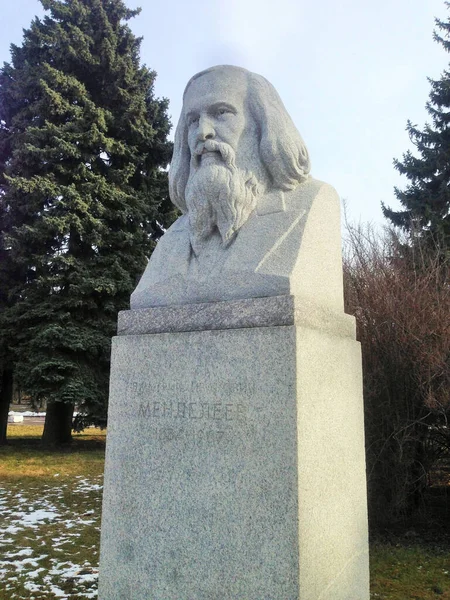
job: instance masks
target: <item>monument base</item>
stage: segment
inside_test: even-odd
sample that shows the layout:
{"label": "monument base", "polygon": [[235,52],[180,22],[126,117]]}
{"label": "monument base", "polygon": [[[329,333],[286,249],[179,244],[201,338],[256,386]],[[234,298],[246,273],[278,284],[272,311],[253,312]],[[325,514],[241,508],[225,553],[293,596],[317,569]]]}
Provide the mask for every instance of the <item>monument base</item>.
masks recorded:
{"label": "monument base", "polygon": [[[333,319],[308,310],[291,296],[162,309],[145,309],[122,314],[120,333],[133,331],[134,335],[119,335],[113,343],[101,548],[99,599],[104,600],[369,600],[367,519],[360,347],[354,339],[353,319],[343,314]],[[210,317],[210,311],[223,314],[221,329],[179,331],[175,329],[201,329]],[[152,328],[160,332],[163,310],[171,333],[151,333]]]}

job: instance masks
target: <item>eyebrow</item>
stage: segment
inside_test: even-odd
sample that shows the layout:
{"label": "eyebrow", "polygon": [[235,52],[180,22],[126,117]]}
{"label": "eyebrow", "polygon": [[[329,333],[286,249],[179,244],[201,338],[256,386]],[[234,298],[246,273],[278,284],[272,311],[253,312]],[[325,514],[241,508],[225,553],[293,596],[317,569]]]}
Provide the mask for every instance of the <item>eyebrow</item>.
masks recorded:
{"label": "eyebrow", "polygon": [[236,112],[237,110],[235,106],[224,101],[220,101],[210,106],[208,110],[214,110],[220,108],[225,108],[231,111],[232,112]]}
{"label": "eyebrow", "polygon": [[[220,101],[215,103],[208,107],[207,111],[209,112],[213,112],[218,109],[221,108],[225,108],[231,112],[235,113],[235,115],[237,111],[236,107],[231,104],[230,104],[225,101]],[[187,119],[191,117],[192,116],[197,115],[199,111],[189,111],[189,112],[185,114]]]}

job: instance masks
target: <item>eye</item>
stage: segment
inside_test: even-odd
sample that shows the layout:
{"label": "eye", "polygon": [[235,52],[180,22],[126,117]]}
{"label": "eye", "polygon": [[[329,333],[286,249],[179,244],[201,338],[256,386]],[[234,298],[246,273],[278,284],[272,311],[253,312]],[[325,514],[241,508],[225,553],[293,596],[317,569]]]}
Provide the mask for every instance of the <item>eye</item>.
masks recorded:
{"label": "eye", "polygon": [[231,112],[230,110],[224,107],[222,107],[217,110],[217,114],[218,116],[222,116],[228,114],[232,113]]}
{"label": "eye", "polygon": [[192,116],[188,117],[188,125],[190,128],[190,126],[198,123],[199,119],[198,115],[190,115]]}

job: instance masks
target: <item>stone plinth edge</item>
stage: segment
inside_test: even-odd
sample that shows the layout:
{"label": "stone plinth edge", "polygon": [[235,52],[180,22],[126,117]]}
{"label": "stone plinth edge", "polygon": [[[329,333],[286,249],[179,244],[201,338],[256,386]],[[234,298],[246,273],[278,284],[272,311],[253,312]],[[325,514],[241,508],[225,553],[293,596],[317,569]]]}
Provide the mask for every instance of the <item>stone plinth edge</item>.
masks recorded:
{"label": "stone plinth edge", "polygon": [[286,295],[206,303],[191,304],[140,309],[119,312],[118,321],[118,335],[136,335],[158,333],[232,329],[297,325],[325,331],[333,335],[355,339],[355,318],[349,315],[335,312],[323,307],[314,305],[300,297]]}

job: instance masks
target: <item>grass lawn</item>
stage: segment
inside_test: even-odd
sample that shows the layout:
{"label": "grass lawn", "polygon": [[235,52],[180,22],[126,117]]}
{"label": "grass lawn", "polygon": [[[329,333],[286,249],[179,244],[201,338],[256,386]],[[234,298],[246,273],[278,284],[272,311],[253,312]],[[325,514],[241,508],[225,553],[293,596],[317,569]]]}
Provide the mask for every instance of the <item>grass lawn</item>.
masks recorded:
{"label": "grass lawn", "polygon": [[[9,445],[0,449],[0,600],[26,599],[31,600],[74,599],[97,598],[97,589],[101,498],[103,478],[105,432],[93,428],[74,435],[73,448],[55,452],[41,449],[39,441],[43,426],[10,425],[8,429]],[[397,538],[393,536],[373,543],[371,547],[371,599],[384,600],[450,600],[450,544],[444,536],[434,539],[430,535],[426,541],[414,534]]]}
{"label": "grass lawn", "polygon": [[421,542],[417,541],[413,542],[408,541],[403,538],[396,543],[392,541],[373,543],[370,548],[371,584],[371,597],[380,600],[435,600],[439,598],[443,600],[450,600],[450,544],[443,542],[437,543]]}
{"label": "grass lawn", "polygon": [[9,425],[8,430],[10,444],[0,449],[0,600],[26,599],[49,600],[56,598],[72,599],[97,598],[98,560],[105,432],[89,429],[75,436],[73,448],[56,452],[40,449],[39,441],[43,426]]}

